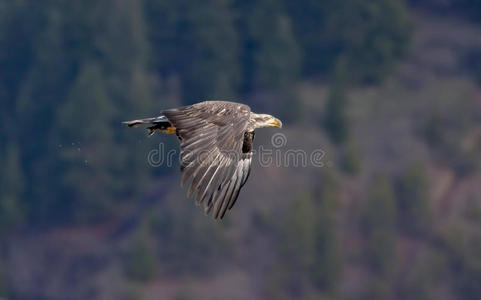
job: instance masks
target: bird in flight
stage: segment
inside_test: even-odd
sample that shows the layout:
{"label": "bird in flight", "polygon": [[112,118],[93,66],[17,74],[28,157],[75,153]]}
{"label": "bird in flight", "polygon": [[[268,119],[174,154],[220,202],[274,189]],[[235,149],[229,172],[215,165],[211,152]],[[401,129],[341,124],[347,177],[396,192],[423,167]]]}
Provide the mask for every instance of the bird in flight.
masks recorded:
{"label": "bird in flight", "polygon": [[126,126],[146,125],[150,135],[158,131],[168,134],[175,133],[180,141],[180,166],[182,174],[181,184],[183,187],[188,180],[192,178],[186,197],[191,197],[195,194],[196,205],[204,204],[204,211],[207,216],[211,211],[213,219],[223,219],[227,209],[231,209],[237,200],[240,190],[246,182],[250,173],[254,135],[257,128],[270,127],[282,128],[282,121],[270,115],[253,113],[249,106],[239,103],[223,101],[205,101],[196,104],[162,111],[160,116],[123,122]]}

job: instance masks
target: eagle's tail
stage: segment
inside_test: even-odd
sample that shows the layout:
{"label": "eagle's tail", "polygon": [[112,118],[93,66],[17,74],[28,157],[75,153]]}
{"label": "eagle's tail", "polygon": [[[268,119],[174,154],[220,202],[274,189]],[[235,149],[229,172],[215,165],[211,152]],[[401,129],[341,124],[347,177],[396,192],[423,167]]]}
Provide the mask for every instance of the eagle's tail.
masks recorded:
{"label": "eagle's tail", "polygon": [[130,127],[147,124],[152,126],[146,127],[149,131],[149,135],[152,135],[156,130],[163,131],[167,134],[175,133],[175,129],[167,119],[165,116],[161,116],[157,117],[141,119],[121,122],[124,124]]}

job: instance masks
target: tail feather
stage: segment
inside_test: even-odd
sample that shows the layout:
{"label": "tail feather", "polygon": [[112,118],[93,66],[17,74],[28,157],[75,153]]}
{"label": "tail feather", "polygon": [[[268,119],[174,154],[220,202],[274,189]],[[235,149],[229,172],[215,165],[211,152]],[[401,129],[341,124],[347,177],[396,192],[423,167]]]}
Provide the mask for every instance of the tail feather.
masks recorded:
{"label": "tail feather", "polygon": [[166,117],[164,116],[158,116],[160,117],[147,118],[143,119],[139,119],[135,120],[121,122],[124,124],[130,127],[135,126],[142,124],[156,124],[166,122],[168,123],[168,121]]}
{"label": "tail feather", "polygon": [[171,125],[170,123],[165,116],[161,116],[157,117],[141,119],[121,122],[127,126],[131,127],[139,125],[153,125],[146,128],[149,130],[149,135],[152,135],[156,130],[165,131],[163,130],[168,130]]}

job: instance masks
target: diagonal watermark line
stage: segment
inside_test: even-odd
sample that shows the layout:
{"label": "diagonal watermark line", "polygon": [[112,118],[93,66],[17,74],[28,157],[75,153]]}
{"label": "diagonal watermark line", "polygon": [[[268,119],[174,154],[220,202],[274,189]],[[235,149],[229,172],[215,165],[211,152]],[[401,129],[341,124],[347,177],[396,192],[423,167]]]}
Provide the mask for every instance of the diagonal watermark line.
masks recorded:
{"label": "diagonal watermark line", "polygon": [[[323,149],[319,148],[309,151],[303,149],[287,148],[288,140],[285,134],[277,133],[271,137],[271,147],[265,147],[261,145],[256,149],[252,149],[253,159],[257,159],[260,166],[265,167],[273,166],[280,167],[292,167],[296,168],[303,167],[316,167],[320,168],[326,166],[325,157],[326,159],[326,153]],[[191,152],[185,151],[180,155],[178,148],[166,150],[165,143],[161,142],[156,149],[152,149],[147,155],[148,164],[153,167],[173,167],[181,157],[193,161],[197,160],[203,163],[208,163],[209,154],[211,150],[205,150],[199,151],[194,149]],[[217,150],[228,159],[236,160],[240,160],[243,154],[235,151],[223,151]]]}

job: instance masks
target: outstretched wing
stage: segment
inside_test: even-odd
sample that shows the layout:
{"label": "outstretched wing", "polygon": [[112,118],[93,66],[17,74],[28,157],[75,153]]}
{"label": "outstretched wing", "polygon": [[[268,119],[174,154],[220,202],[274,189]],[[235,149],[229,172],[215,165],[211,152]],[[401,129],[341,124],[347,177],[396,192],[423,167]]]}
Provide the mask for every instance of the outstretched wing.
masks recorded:
{"label": "outstretched wing", "polygon": [[209,207],[213,206],[215,208],[220,205],[219,209],[214,209],[214,218],[222,217],[225,212],[221,213],[223,206],[228,206],[230,201],[233,205],[241,187],[247,178],[248,171],[250,167],[250,159],[243,151],[244,137],[251,110],[248,106],[236,103],[219,101],[207,101],[189,106],[164,111],[163,114],[176,129],[180,140],[181,156],[182,186],[191,178],[193,178],[187,193],[188,197],[195,195],[196,204],[206,203],[206,213],[210,211]]}
{"label": "outstretched wing", "polygon": [[223,218],[227,209],[231,209],[237,200],[240,190],[246,182],[250,174],[252,157],[252,148],[254,136],[254,132],[245,132],[243,146],[242,150],[243,152],[241,160],[237,164],[236,169],[233,175],[226,183],[222,184],[205,205],[205,210],[206,216],[213,208],[213,218]]}

